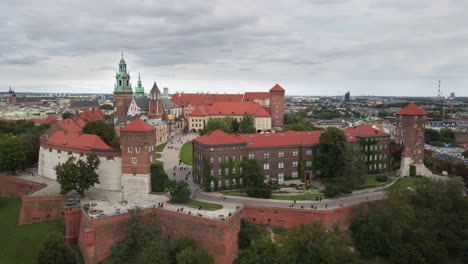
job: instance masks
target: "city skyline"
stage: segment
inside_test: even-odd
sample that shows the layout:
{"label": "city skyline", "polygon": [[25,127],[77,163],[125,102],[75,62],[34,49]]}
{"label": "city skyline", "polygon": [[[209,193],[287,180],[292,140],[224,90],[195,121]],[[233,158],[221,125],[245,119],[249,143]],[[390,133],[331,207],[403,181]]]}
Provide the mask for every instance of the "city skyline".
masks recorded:
{"label": "city skyline", "polygon": [[0,6],[4,10],[8,10],[0,20],[0,31],[5,38],[0,43],[0,87],[6,91],[10,84],[16,92],[112,93],[120,54],[123,50],[134,87],[140,72],[147,93],[155,80],[160,87],[169,87],[170,93],[181,92],[237,93],[244,90],[263,91],[278,83],[287,89],[287,95],[344,95],[348,90],[353,95],[402,96],[437,96],[438,81],[442,80],[442,95],[468,96],[467,81],[464,75],[468,72],[467,30],[460,26],[468,22],[463,12],[468,4],[462,1],[373,1],[330,0],[322,1],[254,2],[239,2],[217,1],[208,3],[193,1],[172,3],[131,1],[123,2],[75,3],[49,2],[45,5],[34,2],[3,1]]}

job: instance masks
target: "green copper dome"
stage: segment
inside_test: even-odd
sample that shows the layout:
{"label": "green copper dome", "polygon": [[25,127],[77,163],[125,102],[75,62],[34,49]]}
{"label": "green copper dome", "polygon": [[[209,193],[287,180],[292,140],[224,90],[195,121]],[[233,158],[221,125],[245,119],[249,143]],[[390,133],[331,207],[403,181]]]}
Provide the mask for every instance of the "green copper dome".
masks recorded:
{"label": "green copper dome", "polygon": [[140,75],[139,73],[138,80],[138,84],[136,88],[135,89],[134,98],[145,97],[144,91],[144,87],[142,86],[141,77],[140,79]]}
{"label": "green copper dome", "polygon": [[126,63],[123,57],[123,53],[122,51],[122,56],[120,61],[119,64],[119,70],[116,74],[116,83],[114,88],[114,92],[132,92],[132,89],[130,83],[130,76],[127,71],[126,67]]}

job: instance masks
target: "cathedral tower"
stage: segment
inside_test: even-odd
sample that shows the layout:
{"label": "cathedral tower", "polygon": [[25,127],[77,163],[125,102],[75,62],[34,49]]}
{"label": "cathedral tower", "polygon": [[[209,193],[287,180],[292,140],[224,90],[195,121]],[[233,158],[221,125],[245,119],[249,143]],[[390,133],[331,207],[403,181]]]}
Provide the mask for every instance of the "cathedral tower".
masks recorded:
{"label": "cathedral tower", "polygon": [[150,92],[149,112],[149,117],[154,119],[158,119],[162,118],[163,110],[161,97],[161,93],[155,81],[154,84]]}
{"label": "cathedral tower", "polygon": [[275,85],[275,86],[270,89],[270,111],[272,123],[272,129],[280,131],[283,129],[284,119],[284,100],[285,90],[278,84]]}
{"label": "cathedral tower", "polygon": [[122,53],[122,57],[119,63],[119,70],[116,74],[116,83],[114,89],[114,117],[116,118],[119,116],[126,115],[127,111],[132,99],[132,94],[133,94],[130,82],[130,76],[127,71],[126,66],[127,66]]}
{"label": "cathedral tower", "polygon": [[139,73],[138,80],[138,84],[136,88],[135,89],[135,93],[133,95],[134,98],[138,98],[145,97],[144,88],[142,85],[141,78],[140,79],[140,75]]}

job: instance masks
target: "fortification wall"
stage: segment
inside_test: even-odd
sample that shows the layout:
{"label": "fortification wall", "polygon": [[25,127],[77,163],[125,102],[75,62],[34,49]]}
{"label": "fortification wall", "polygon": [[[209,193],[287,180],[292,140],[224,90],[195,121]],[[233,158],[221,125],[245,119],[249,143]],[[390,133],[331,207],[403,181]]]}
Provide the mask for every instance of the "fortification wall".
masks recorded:
{"label": "fortification wall", "polygon": [[22,201],[18,223],[19,225],[28,224],[62,218],[64,217],[64,204],[67,197],[60,196],[38,197],[31,197],[23,196]]}
{"label": "fortification wall", "polygon": [[[239,212],[226,221],[219,221],[186,214],[183,214],[156,208],[152,208],[144,210],[144,221],[158,221],[162,228],[164,237],[168,239],[173,239],[183,236],[187,236],[195,240],[198,247],[207,250],[215,258],[215,263],[228,264],[232,263],[237,253],[237,234],[240,229],[240,219],[243,212]],[[129,214],[124,214],[98,219],[89,219],[82,212],[80,221],[74,223],[79,225],[78,242],[86,263],[91,264],[100,262],[110,255],[110,249],[112,245],[121,242],[125,238],[126,232],[126,221],[129,217]],[[67,225],[66,229],[74,225],[66,221]]]}
{"label": "fortification wall", "polygon": [[46,186],[45,184],[33,182],[6,175],[0,175],[0,197],[21,197],[36,191]]}

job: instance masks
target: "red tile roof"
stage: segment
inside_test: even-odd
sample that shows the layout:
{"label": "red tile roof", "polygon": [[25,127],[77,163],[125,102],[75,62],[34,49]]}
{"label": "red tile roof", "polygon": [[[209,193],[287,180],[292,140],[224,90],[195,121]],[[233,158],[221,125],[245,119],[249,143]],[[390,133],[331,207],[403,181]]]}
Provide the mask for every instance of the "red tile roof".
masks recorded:
{"label": "red tile roof", "polygon": [[191,116],[202,116],[225,115],[234,115],[241,116],[247,114],[257,117],[269,117],[270,115],[266,109],[262,107],[259,103],[255,102],[217,102],[212,105],[208,106],[200,106],[196,107],[194,111],[191,114]]}
{"label": "red tile roof", "polygon": [[398,115],[402,115],[417,116],[423,116],[427,115],[427,113],[416,105],[417,104],[411,103],[406,106],[407,107],[402,108],[399,112],[395,113]]}
{"label": "red tile roof", "polygon": [[212,132],[199,137],[194,140],[198,142],[207,145],[214,145],[233,144],[240,144],[245,143],[244,141],[240,139],[240,135],[227,134],[221,130],[216,130]]}
{"label": "red tile roof", "polygon": [[284,92],[285,90],[278,84],[277,84],[271,88],[270,91],[275,91]]}
{"label": "red tile roof", "polygon": [[384,132],[377,129],[375,129],[370,126],[365,124],[361,124],[361,125],[355,127],[349,128],[344,129],[343,131],[346,136],[347,136],[348,140],[348,142],[354,142],[359,141],[358,137],[367,137],[388,136],[388,134]]}
{"label": "red tile roof", "polygon": [[190,105],[194,106],[207,105],[211,105],[217,102],[241,102],[244,95],[242,94],[217,94],[201,93],[197,94],[189,93],[177,93],[172,96],[171,101],[176,104],[180,106],[185,106]]}
{"label": "red tile roof", "polygon": [[57,120],[57,115],[53,114],[54,115],[50,115],[45,119],[33,119],[32,121],[37,124],[49,124]]}
{"label": "red tile roof", "polygon": [[97,120],[101,121],[105,121],[105,117],[103,113],[102,113],[100,109],[94,109],[96,110],[87,111],[79,114],[79,117],[83,119],[86,122],[93,121],[97,121]]}
{"label": "red tile roof", "polygon": [[46,141],[43,143],[60,147],[64,147],[76,149],[81,150],[90,150],[94,149],[107,150],[113,149],[110,147],[96,135],[76,133],[68,133],[61,131],[57,131]]}
{"label": "red tile roof", "polygon": [[270,97],[270,93],[268,92],[245,92],[243,99],[243,101],[253,101],[257,99],[260,100],[269,99]]}
{"label": "red tile roof", "polygon": [[121,132],[144,132],[148,131],[155,130],[155,128],[147,123],[141,119],[140,118],[136,118],[130,123],[126,126],[120,129]]}

